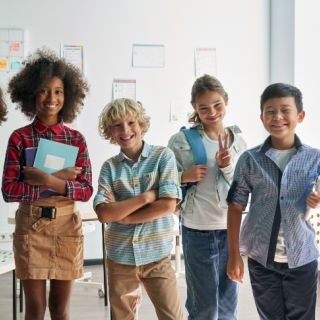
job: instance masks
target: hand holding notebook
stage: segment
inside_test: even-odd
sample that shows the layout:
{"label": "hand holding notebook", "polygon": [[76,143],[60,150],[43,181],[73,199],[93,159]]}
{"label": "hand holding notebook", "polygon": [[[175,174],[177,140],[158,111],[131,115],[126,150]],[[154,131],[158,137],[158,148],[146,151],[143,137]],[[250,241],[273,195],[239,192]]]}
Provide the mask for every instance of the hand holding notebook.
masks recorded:
{"label": "hand holding notebook", "polygon": [[[312,192],[315,193],[319,190],[320,180],[320,176],[319,176],[316,181],[312,189]],[[305,215],[305,220],[306,222],[309,218],[310,214],[313,209],[309,207],[308,208]]]}
{"label": "hand holding notebook", "polygon": [[[67,180],[75,180],[71,179],[81,173],[81,168],[77,167],[74,167],[76,160],[79,148],[77,147],[41,138],[39,142],[38,148],[34,147],[28,148],[25,149],[26,163],[28,166],[32,166],[50,174],[57,172],[56,176],[62,179]],[[40,197],[47,197],[57,193],[54,191],[49,189],[41,193]]]}

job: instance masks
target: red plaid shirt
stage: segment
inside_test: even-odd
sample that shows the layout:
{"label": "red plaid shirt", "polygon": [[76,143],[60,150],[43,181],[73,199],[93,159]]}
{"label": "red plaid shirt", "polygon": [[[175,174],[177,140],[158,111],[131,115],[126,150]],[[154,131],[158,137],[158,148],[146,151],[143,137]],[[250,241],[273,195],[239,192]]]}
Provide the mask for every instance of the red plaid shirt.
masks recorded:
{"label": "red plaid shirt", "polygon": [[25,154],[25,148],[32,147],[37,147],[39,142],[40,138],[46,139],[79,147],[78,155],[75,166],[82,167],[81,175],[74,181],[66,181],[67,187],[67,192],[66,197],[71,200],[87,201],[91,196],[93,191],[92,184],[92,178],[91,165],[85,140],[81,133],[65,126],[62,121],[50,128],[46,126],[36,118],[31,124],[16,130],[12,133],[9,139],[4,166],[2,185],[2,189],[3,197],[6,202],[28,202],[40,199],[39,186],[34,186],[24,183],[21,171],[23,166],[26,165]]}

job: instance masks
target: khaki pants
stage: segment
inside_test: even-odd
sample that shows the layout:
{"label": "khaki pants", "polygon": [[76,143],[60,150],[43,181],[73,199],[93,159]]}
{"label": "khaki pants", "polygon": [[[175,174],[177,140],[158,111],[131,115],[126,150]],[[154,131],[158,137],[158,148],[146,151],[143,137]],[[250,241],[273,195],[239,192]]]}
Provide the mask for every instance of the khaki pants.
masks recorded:
{"label": "khaki pants", "polygon": [[143,284],[155,308],[158,318],[162,320],[183,320],[175,274],[171,266],[170,255],[158,261],[140,266],[120,264],[113,261],[107,258],[109,292],[109,296],[112,312],[113,320],[131,320],[138,319],[137,315],[139,306],[141,301],[141,289],[140,284]]}

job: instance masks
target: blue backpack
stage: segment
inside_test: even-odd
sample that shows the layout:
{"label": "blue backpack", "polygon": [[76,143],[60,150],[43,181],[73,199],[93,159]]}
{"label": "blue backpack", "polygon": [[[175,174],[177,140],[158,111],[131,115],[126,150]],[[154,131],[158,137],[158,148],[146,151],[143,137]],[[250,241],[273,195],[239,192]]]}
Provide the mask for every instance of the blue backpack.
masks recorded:
{"label": "blue backpack", "polygon": [[[194,163],[195,165],[204,164],[208,163],[207,162],[207,157],[205,147],[203,143],[202,139],[197,129],[195,128],[186,129],[186,127],[181,127],[180,131],[182,131],[185,135],[187,140],[191,147],[192,153],[193,151]],[[182,206],[181,205],[184,201],[187,191],[192,185],[195,185],[199,182],[188,182],[185,186],[181,187],[182,193],[182,200],[180,203],[180,207]]]}

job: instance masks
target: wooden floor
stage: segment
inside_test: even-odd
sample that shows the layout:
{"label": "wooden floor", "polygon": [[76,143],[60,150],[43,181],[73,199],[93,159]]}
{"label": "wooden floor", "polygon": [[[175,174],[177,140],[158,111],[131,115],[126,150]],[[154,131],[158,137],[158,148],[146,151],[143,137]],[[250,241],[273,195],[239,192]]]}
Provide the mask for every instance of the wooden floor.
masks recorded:
{"label": "wooden floor", "polygon": [[[91,320],[110,319],[110,313],[109,308],[104,306],[104,299],[99,297],[97,289],[91,288],[86,288],[75,286],[73,292],[71,303],[71,308],[70,312],[71,316],[71,320]],[[238,320],[255,320],[259,319],[256,311],[246,268],[244,284],[240,285],[239,294],[239,301]],[[13,319],[12,314],[12,272],[0,276],[0,320],[8,320]],[[139,320],[156,320],[157,318],[151,303],[144,290],[143,292],[143,301],[139,311]],[[93,266],[85,267],[85,271],[89,271],[93,272],[93,281],[103,282],[102,264],[97,266]],[[185,280],[179,277],[178,283],[181,301],[184,311],[184,318],[187,319],[187,313],[184,305],[186,298],[186,287]],[[18,311],[17,319],[20,320],[24,319],[24,315]],[[45,319],[51,319],[47,312]],[[320,315],[318,307],[317,317],[319,319]],[[318,306],[320,305],[320,300],[318,297]]]}

